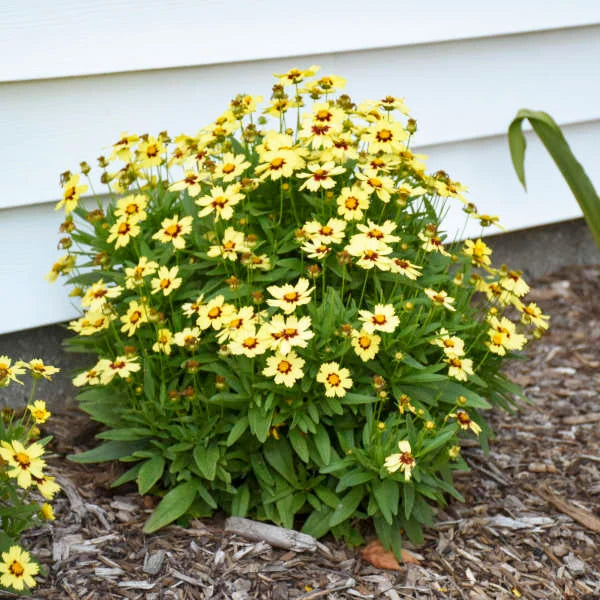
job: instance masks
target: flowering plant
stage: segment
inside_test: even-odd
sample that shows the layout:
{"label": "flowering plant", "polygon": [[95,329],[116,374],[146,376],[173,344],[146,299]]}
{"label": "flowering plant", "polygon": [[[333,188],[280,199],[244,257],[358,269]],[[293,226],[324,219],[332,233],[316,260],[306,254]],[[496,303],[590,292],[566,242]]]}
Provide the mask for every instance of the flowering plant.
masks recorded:
{"label": "flowering plant", "polygon": [[[140,492],[164,496],[144,527],[149,533],[184,515],[208,515],[218,507],[230,513],[294,525],[318,537],[330,532],[356,542],[359,519],[372,519],[381,541],[399,554],[402,529],[415,541],[422,539],[421,526],[433,523],[430,501],[445,504],[447,494],[462,498],[452,483],[452,471],[467,468],[459,453],[459,435],[469,431],[486,445],[490,431],[481,412],[495,404],[508,407],[519,390],[498,371],[504,359],[520,351],[530,336],[547,328],[547,320],[535,305],[522,300],[528,289],[519,272],[491,266],[490,250],[481,239],[450,245],[439,223],[447,199],[456,199],[485,227],[498,218],[480,214],[462,197],[465,188],[442,172],[427,175],[422,157],[409,149],[416,127],[402,99],[390,96],[356,105],[347,95],[338,93],[346,82],[339,76],[314,77],[319,67],[279,74],[270,100],[257,118],[260,96],[238,95],[223,114],[196,135],[123,135],[99,161],[110,198],[88,211],[77,200],[89,187],[70,171],[62,175],[66,216],[61,243],[69,252],[53,266],[48,279],[68,273],[86,313],[68,326],[78,334],[68,342],[73,349],[96,353],[99,360],[74,378],[82,408],[108,428],[97,436],[107,442],[72,459],[84,462],[118,459],[134,464],[114,485],[135,480]],[[81,172],[87,176],[91,167],[82,162]],[[521,323],[508,319],[515,312]]]}
{"label": "flowering plant", "polygon": [[0,356],[0,387],[5,387],[13,383],[21,383],[18,377],[27,372],[33,379],[29,402],[23,415],[18,418],[13,410],[3,409],[0,419],[0,550],[1,554],[0,569],[0,587],[12,591],[23,592],[37,585],[34,576],[40,572],[40,567],[20,545],[20,537],[24,531],[45,521],[54,519],[53,507],[47,502],[40,503],[37,496],[50,501],[60,489],[54,478],[45,473],[44,447],[50,438],[39,439],[40,433],[38,425],[45,423],[51,415],[42,399],[33,401],[37,381],[41,378],[51,379],[58,370],[39,359],[34,359],[27,363],[22,361],[13,362],[8,356]]}

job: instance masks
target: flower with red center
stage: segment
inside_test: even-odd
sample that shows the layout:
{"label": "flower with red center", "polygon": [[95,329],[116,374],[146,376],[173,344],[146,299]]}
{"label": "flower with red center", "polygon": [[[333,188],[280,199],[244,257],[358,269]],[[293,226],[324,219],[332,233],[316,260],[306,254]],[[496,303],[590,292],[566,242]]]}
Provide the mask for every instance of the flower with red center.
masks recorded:
{"label": "flower with red center", "polygon": [[455,299],[449,296],[447,292],[443,290],[437,291],[430,288],[425,288],[424,292],[429,298],[433,303],[434,305],[443,307],[450,311],[454,311],[457,309],[452,305]]}
{"label": "flower with red center", "polygon": [[335,187],[336,183],[332,176],[342,174],[347,170],[341,166],[336,166],[334,162],[330,161],[323,164],[315,163],[308,164],[308,172],[298,173],[296,177],[307,180],[298,188],[301,190],[307,189],[315,193],[320,189],[330,189]]}
{"label": "flower with red center", "polygon": [[353,330],[352,333],[352,338],[351,342],[355,352],[363,362],[367,362],[375,357],[380,347],[381,337],[374,333],[370,333],[363,329],[361,331]]}
{"label": "flower with red center", "polygon": [[381,120],[373,123],[360,138],[368,144],[368,149],[370,154],[375,154],[381,151],[387,154],[393,154],[402,151],[405,147],[403,142],[408,138],[408,134],[403,128],[401,123],[389,120]]}
{"label": "flower with red center", "polygon": [[421,271],[423,267],[412,263],[409,260],[401,258],[393,258],[390,265],[390,270],[392,273],[399,274],[412,280],[415,280],[422,275]]}
{"label": "flower with red center", "polygon": [[343,187],[337,200],[337,213],[347,221],[356,220],[362,220],[364,214],[368,209],[370,204],[368,195],[366,191],[358,186],[350,187]]}
{"label": "flower with red center", "polygon": [[136,356],[117,356],[114,360],[106,359],[100,359],[93,369],[100,373],[100,380],[101,384],[105,385],[111,382],[116,375],[123,379],[127,379],[132,373],[138,372],[141,368]]}
{"label": "flower with red center", "polygon": [[382,175],[375,175],[367,173],[356,173],[357,179],[361,181],[360,185],[369,195],[376,194],[377,196],[382,202],[387,203],[390,201],[391,196],[395,191],[395,185],[394,180],[390,177]]}
{"label": "flower with red center", "polygon": [[22,382],[16,376],[25,373],[25,365],[27,364],[20,361],[11,366],[12,359],[5,355],[1,355],[0,358],[0,387],[8,386],[11,381],[13,381],[22,384]]}
{"label": "flower with red center", "polygon": [[303,81],[305,78],[310,77],[320,70],[320,66],[314,65],[304,70],[300,70],[296,68],[293,68],[282,74],[274,74],[275,77],[278,78],[281,85],[286,86],[294,84],[295,85]]}
{"label": "flower with red center", "polygon": [[279,353],[272,356],[267,357],[266,362],[266,366],[261,373],[268,377],[274,377],[275,384],[282,384],[288,387],[292,387],[298,379],[302,378],[304,374],[302,368],[305,364],[305,360],[298,356],[294,351],[290,351],[285,356]]}
{"label": "flower with red center", "polygon": [[92,284],[90,288],[86,292],[81,301],[82,306],[85,307],[94,312],[98,312],[102,310],[106,303],[107,299],[116,298],[120,295],[123,290],[122,286],[116,286],[108,287],[101,278],[100,280]]}
{"label": "flower with red center", "polygon": [[152,294],[162,292],[166,297],[176,289],[180,287],[182,282],[182,278],[177,276],[179,272],[178,266],[173,267],[170,269],[165,266],[161,266],[158,270],[157,277],[151,280]]}
{"label": "flower with red center", "polygon": [[461,410],[457,410],[456,413],[452,413],[447,416],[456,418],[457,422],[461,429],[466,430],[470,429],[474,433],[477,435],[482,431],[481,427],[474,421],[470,417],[466,411]]}
{"label": "flower with red center", "polygon": [[245,239],[243,232],[236,231],[233,227],[228,227],[223,234],[223,238],[220,244],[211,246],[207,252],[207,255],[212,258],[221,257],[228,260],[236,261],[239,253],[240,254],[249,252],[249,247]]}
{"label": "flower with red center", "polygon": [[224,322],[222,327],[217,334],[217,341],[222,344],[231,339],[243,336],[247,332],[254,330],[255,326],[254,322],[255,318],[254,308],[251,306],[244,306],[232,314],[230,318]]}
{"label": "flower with red center", "polygon": [[107,239],[107,243],[115,242],[115,249],[127,246],[132,238],[137,237],[141,230],[138,224],[130,221],[125,216],[115,222],[109,230],[109,235]]}
{"label": "flower with red center", "polygon": [[321,365],[316,377],[317,381],[324,384],[325,388],[325,396],[330,397],[344,397],[354,383],[350,377],[350,371],[346,368],[341,368],[337,362],[329,362]]}
{"label": "flower with red center", "polygon": [[230,220],[233,215],[233,207],[244,198],[243,194],[239,193],[240,186],[237,184],[231,184],[225,188],[218,186],[211,188],[209,195],[198,198],[195,202],[198,206],[203,207],[198,214],[200,218],[215,212],[215,222],[220,218],[224,220]]}
{"label": "flower with red center", "polygon": [[146,219],[147,218],[147,214],[145,210],[149,199],[144,194],[138,194],[136,195],[129,195],[118,200],[116,205],[115,216],[120,218],[125,219],[131,223],[137,223]]}
{"label": "flower with red center", "polygon": [[42,359],[33,359],[28,363],[24,363],[29,367],[30,371],[32,377],[37,378],[43,378],[47,380],[51,380],[53,375],[61,371],[60,369],[50,365],[45,365]]}
{"label": "flower with red center", "polygon": [[233,319],[236,312],[235,306],[226,303],[223,295],[218,295],[207,303],[201,306],[198,312],[198,317],[196,323],[202,331],[211,327],[216,330],[220,330],[223,325]]}
{"label": "flower with red center", "polygon": [[138,263],[135,267],[125,267],[126,280],[125,284],[127,289],[134,289],[143,285],[144,283],[144,277],[154,274],[158,268],[159,264],[154,261],[149,261],[146,256],[141,256]]}
{"label": "flower with red center", "polygon": [[317,221],[309,221],[303,225],[302,230],[308,239],[323,244],[328,245],[334,243],[340,243],[343,239],[346,226],[346,222],[343,220],[335,218],[330,218],[324,225]]}
{"label": "flower with red center", "polygon": [[64,206],[66,215],[67,214],[71,213],[77,206],[78,201],[81,195],[87,191],[88,187],[87,185],[78,185],[79,181],[79,175],[73,174],[63,183],[63,199],[59,201],[55,208],[57,210]]}
{"label": "flower with red center", "polygon": [[409,441],[406,440],[398,442],[398,446],[400,453],[390,455],[385,459],[384,464],[389,473],[393,473],[399,470],[404,473],[405,481],[409,481],[411,478],[412,471],[416,463],[414,456],[412,454],[411,447]]}
{"label": "flower with red center", "polygon": [[309,340],[313,338],[315,334],[310,330],[311,320],[310,316],[305,316],[298,319],[294,314],[287,317],[277,314],[272,317],[271,321],[264,324],[261,328],[261,333],[270,339],[270,348],[284,356],[288,354],[294,346],[305,348]]}
{"label": "flower with red center", "polygon": [[450,354],[447,354],[447,356],[444,360],[449,366],[448,375],[460,381],[467,381],[469,375],[473,375],[473,365],[472,360],[464,357]]}
{"label": "flower with red center", "polygon": [[192,232],[192,222],[193,218],[190,216],[186,216],[180,219],[178,215],[176,215],[172,218],[164,218],[161,224],[161,228],[151,237],[162,243],[172,243],[175,249],[181,249],[185,248],[186,244],[184,236]]}
{"label": "flower with red center", "polygon": [[295,311],[296,307],[309,303],[311,299],[311,294],[314,288],[309,288],[310,284],[309,280],[305,278],[300,278],[295,285],[285,284],[282,286],[271,286],[267,287],[267,291],[273,296],[273,299],[268,299],[267,304],[281,309],[286,314],[290,314]]}
{"label": "flower with red center", "polygon": [[395,315],[394,306],[391,304],[386,305],[380,304],[376,304],[372,313],[366,310],[359,310],[359,319],[363,324],[363,328],[366,332],[371,333],[378,331],[389,333],[393,332],[399,324],[399,318]]}
{"label": "flower with red center", "polygon": [[351,238],[350,244],[344,248],[349,254],[358,258],[356,264],[365,269],[371,269],[375,267],[383,271],[390,270],[391,259],[387,256],[392,252],[392,248],[377,240],[368,238],[366,239],[359,235],[356,235]]}

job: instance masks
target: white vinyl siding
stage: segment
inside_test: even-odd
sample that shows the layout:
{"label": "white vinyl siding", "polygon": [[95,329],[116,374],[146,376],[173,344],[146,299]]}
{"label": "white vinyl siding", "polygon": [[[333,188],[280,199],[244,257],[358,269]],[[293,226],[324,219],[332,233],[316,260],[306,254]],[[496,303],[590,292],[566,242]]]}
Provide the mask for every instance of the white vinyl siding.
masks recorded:
{"label": "white vinyl siding", "polygon": [[[417,121],[416,151],[427,154],[429,171],[443,169],[470,188],[469,197],[483,213],[498,214],[506,227],[512,230],[580,216],[580,210],[541,145],[530,135],[526,166],[529,194],[523,192],[512,170],[505,134],[510,121],[520,107],[547,110],[563,126],[569,142],[596,184],[600,187],[600,79],[595,75],[600,57],[600,2],[543,1],[491,3],[431,1],[409,6],[400,1],[372,3],[339,0],[297,3],[268,0],[253,2],[207,0],[183,2],[133,1],[76,2],[64,0],[51,3],[37,1],[11,2],[0,5],[0,51],[6,59],[0,66],[0,158],[3,192],[0,196],[0,333],[62,321],[77,314],[59,281],[51,286],[42,278],[61,251],[55,251],[62,214],[52,209],[60,194],[59,174],[66,169],[76,170],[81,159],[93,164],[123,132],[195,132],[222,112],[231,98],[240,91],[269,96],[274,74],[296,66],[321,65],[323,74],[336,73],[348,79],[347,91],[356,101],[391,94],[404,97]],[[446,225],[452,235],[463,230],[462,212],[452,211]],[[480,230],[470,229],[465,234],[477,235]]]}

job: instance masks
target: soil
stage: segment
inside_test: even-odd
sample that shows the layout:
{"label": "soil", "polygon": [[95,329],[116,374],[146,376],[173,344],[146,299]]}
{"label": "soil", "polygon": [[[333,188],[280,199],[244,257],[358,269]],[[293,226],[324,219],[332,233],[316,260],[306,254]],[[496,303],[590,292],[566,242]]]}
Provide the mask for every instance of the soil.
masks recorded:
{"label": "soil", "polygon": [[426,531],[426,543],[418,548],[406,545],[414,562],[401,564],[398,570],[377,569],[363,558],[360,551],[326,537],[314,552],[294,552],[245,539],[224,530],[224,516],[193,522],[187,530],[174,525],[147,537],[141,529],[155,501],[124,488],[110,489],[120,465],[83,466],[61,459],[64,455],[93,445],[94,428],[83,414],[68,408],[54,417],[51,433],[55,436],[54,457],[51,461],[65,492],[55,502],[56,521],[29,532],[23,543],[45,565],[46,577],[39,577],[34,599],[234,599],[346,599],[353,598],[498,600],[512,598],[556,600],[600,600],[600,318],[600,266],[567,268],[536,281],[531,296],[552,318],[550,332],[528,348],[526,360],[514,362],[507,369],[513,379],[524,386],[529,402],[513,414],[496,411],[489,420],[497,435],[486,457],[476,443],[464,443],[462,452],[472,470],[457,477],[457,486],[466,499],[464,505],[456,502],[437,512],[437,525]]}

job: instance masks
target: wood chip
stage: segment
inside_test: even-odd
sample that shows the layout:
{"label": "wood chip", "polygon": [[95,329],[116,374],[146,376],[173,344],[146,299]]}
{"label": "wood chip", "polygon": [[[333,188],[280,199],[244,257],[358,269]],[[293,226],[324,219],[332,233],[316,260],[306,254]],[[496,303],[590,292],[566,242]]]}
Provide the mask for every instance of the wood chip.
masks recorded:
{"label": "wood chip", "polygon": [[316,539],[312,536],[297,531],[238,517],[229,517],[225,523],[225,531],[236,534],[251,540],[258,541],[263,541],[273,546],[299,552],[308,551],[313,553],[316,549]]}
{"label": "wood chip", "polygon": [[569,503],[562,498],[554,494],[547,489],[540,488],[535,490],[538,495],[550,503],[560,511],[569,516],[589,529],[597,533],[600,533],[600,519],[590,512],[579,507],[577,507]]}
{"label": "wood chip", "polygon": [[588,414],[565,417],[563,420],[564,423],[570,425],[576,425],[583,424],[592,423],[600,421],[600,411],[595,413],[588,413]]}

